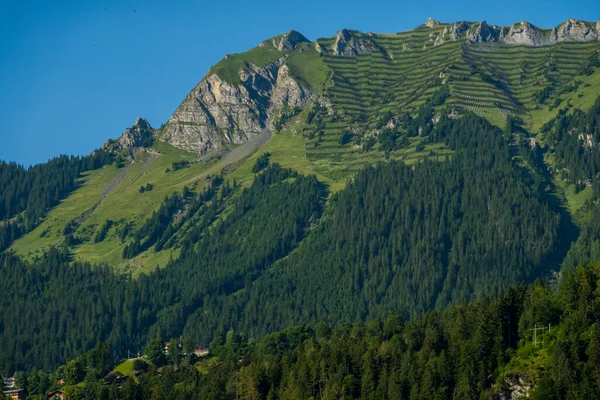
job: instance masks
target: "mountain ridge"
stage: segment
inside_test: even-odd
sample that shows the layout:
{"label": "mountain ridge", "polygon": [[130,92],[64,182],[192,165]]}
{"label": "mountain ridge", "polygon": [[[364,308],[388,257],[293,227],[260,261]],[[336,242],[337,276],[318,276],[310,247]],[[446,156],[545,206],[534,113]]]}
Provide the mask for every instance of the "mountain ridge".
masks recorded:
{"label": "mountain ridge", "polygon": [[[325,39],[308,40],[304,35],[294,30],[263,41],[255,48],[243,53],[226,55],[221,62],[217,63],[185,98],[163,127],[155,132],[157,137],[181,149],[198,154],[214,151],[221,151],[230,145],[241,144],[251,139],[267,128],[274,129],[277,118],[284,107],[299,108],[318,98],[322,102],[332,101],[324,89],[335,83],[333,76],[323,79],[316,88],[308,85],[301,74],[293,77],[290,73],[290,58],[297,53],[315,52],[322,58],[330,55],[336,57],[350,57],[365,56],[379,51],[388,59],[393,58],[380,42],[394,34],[365,33],[349,29],[342,29],[333,37],[333,43],[328,45],[323,43]],[[511,46],[540,47],[552,46],[562,43],[591,43],[600,41],[600,20],[594,23],[570,18],[551,29],[540,28],[526,21],[517,22],[509,26],[490,25],[486,21],[445,23],[430,18],[421,26],[430,29],[424,49],[429,45],[438,47],[455,42],[461,42],[465,45],[502,44]],[[410,52],[412,47],[408,42],[403,45],[403,50]],[[395,35],[411,34],[412,30]]]}

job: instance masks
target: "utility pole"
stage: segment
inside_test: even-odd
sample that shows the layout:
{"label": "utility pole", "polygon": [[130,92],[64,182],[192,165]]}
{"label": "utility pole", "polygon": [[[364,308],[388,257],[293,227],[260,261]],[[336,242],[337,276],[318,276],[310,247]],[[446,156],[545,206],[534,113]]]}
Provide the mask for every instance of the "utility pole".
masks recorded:
{"label": "utility pole", "polygon": [[550,325],[549,323],[548,328],[544,327],[537,327],[537,324],[535,324],[534,327],[535,328],[529,329],[533,331],[534,335],[534,346],[537,347],[537,331],[540,330],[542,331],[542,347],[543,345],[543,336],[544,338],[543,332],[543,330],[544,332],[547,328],[549,333],[550,331]]}
{"label": "utility pole", "polygon": [[509,347],[510,349],[511,345],[511,338],[512,334],[511,329],[511,319],[509,314],[508,323],[509,327],[508,331]]}

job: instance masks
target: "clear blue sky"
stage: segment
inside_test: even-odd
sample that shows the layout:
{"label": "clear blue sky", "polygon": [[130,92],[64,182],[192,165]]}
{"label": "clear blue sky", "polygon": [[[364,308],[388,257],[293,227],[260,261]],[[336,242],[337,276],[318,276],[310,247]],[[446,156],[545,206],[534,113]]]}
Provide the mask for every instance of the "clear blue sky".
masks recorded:
{"label": "clear blue sky", "polygon": [[397,32],[414,28],[430,17],[447,22],[459,20],[486,20],[490,23],[507,25],[524,19],[542,27],[552,27],[569,17],[594,21],[600,19],[600,4],[599,0],[555,1],[504,0],[500,2],[480,1],[372,1],[358,0],[239,1],[73,0],[0,0],[0,159],[13,160],[26,165],[44,161],[58,154],[86,154],[102,145],[106,139],[118,137],[139,116],[145,116],[155,127],[165,122],[187,93],[224,54],[243,51],[274,35],[293,29],[300,31],[311,40],[323,36],[332,36],[341,28],[380,32]]}

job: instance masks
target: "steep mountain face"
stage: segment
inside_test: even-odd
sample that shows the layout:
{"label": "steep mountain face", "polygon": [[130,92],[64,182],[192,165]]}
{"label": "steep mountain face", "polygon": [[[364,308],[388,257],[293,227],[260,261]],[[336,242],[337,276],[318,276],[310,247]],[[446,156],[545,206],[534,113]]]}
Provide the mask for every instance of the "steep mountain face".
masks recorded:
{"label": "steep mountain face", "polygon": [[271,119],[275,111],[286,105],[293,107],[301,107],[315,96],[308,87],[291,77],[285,62],[289,51],[294,51],[301,44],[309,41],[297,31],[291,31],[279,38],[275,38],[269,43],[264,41],[261,47],[271,46],[282,54],[261,68],[251,62],[245,62],[237,72],[239,83],[230,83],[215,73],[209,73],[188,95],[166,124],[162,133],[162,139],[179,148],[199,154],[212,150],[218,150],[229,144],[238,144],[248,141],[265,129],[272,128]]}
{"label": "steep mountain face", "polygon": [[[455,41],[463,39],[468,42],[481,43],[501,43],[513,45],[534,46],[546,46],[564,42],[589,42],[598,40],[599,34],[600,21],[595,24],[573,19],[569,19],[551,30],[541,29],[526,21],[516,23],[509,27],[504,26],[490,25],[485,21],[479,23],[469,24],[465,22],[461,22],[445,26],[441,34],[437,36],[435,44],[440,45],[450,41]],[[428,21],[425,25],[432,28],[438,25],[431,25]]]}
{"label": "steep mountain face", "polygon": [[551,43],[572,41],[573,42],[584,42],[597,40],[600,38],[599,35],[600,21],[597,22],[595,27],[585,22],[572,19],[568,19],[567,21],[552,30],[550,37],[551,37]]}
{"label": "steep mountain face", "polygon": [[[415,162],[429,158],[442,159],[451,151],[446,147],[425,142],[426,135],[446,108],[457,116],[469,110],[503,129],[509,115],[530,132],[529,143],[535,148],[535,134],[549,135],[540,128],[567,105],[586,110],[597,97],[600,42],[592,39],[597,29],[594,24],[570,20],[551,30],[523,29],[546,39],[555,34],[557,40],[588,40],[574,45],[566,42],[558,46],[511,46],[499,43],[507,38],[512,28],[471,22],[443,23],[432,19],[411,31],[388,34],[363,33],[345,28],[330,38],[320,38],[312,43],[295,30],[270,38],[245,53],[228,55],[211,69],[163,127],[155,129],[141,118],[118,139],[109,141],[103,147],[122,167],[135,160],[130,170],[122,169],[91,174],[83,196],[89,203],[72,198],[69,212],[58,211],[11,246],[21,255],[40,253],[64,240],[63,227],[93,209],[94,213],[74,234],[84,243],[77,247],[77,259],[109,262],[119,268],[145,268],[154,263],[164,266],[170,257],[164,252],[143,252],[138,259],[124,259],[121,255],[127,241],[111,234],[101,245],[93,241],[106,220],[132,222],[138,227],[146,220],[164,197],[185,186],[197,188],[206,184],[205,179],[224,170],[233,171],[232,160],[241,161],[261,147],[272,154],[274,161],[307,174],[315,174],[337,191],[362,168],[388,158]],[[573,182],[586,186],[594,170],[570,161],[566,169]],[[590,136],[590,131],[579,126],[576,139],[581,136],[592,161],[597,140]],[[236,179],[248,181],[250,167],[236,172]],[[6,235],[5,247],[14,241],[15,234]],[[111,190],[122,183],[136,187]],[[139,196],[142,191],[146,206],[140,207]],[[283,134],[271,136],[266,128]],[[117,229],[128,231],[123,222]],[[423,105],[432,106],[429,110],[420,110]],[[119,211],[126,204],[129,213]],[[199,158],[198,154],[215,152]],[[102,246],[113,249],[109,254]],[[541,137],[539,143],[550,143]],[[92,182],[99,186],[95,192]]]}
{"label": "steep mountain face", "polygon": [[363,38],[361,34],[345,29],[339,31],[335,38],[335,43],[333,44],[332,51],[333,55],[340,56],[348,56],[363,55],[371,53],[375,48],[374,44],[367,39]]}
{"label": "steep mountain face", "polygon": [[287,33],[281,36],[281,38],[273,38],[272,42],[274,47],[276,47],[280,51],[291,51],[296,49],[300,43],[310,43],[310,41],[300,33],[294,30],[292,30]]}

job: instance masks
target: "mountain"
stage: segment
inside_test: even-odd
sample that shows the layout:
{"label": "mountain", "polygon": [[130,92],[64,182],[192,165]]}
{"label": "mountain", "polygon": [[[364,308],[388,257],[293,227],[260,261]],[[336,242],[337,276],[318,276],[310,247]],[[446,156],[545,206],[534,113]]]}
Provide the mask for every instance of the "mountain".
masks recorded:
{"label": "mountain", "polygon": [[141,351],[150,339],[181,337],[203,345],[233,329],[255,340],[287,327],[326,320],[335,325],[399,315],[410,321],[460,303],[499,295],[520,282],[557,279],[572,267],[599,260],[600,126],[600,46],[597,23],[569,20],[553,29],[541,29],[525,22],[506,27],[471,22],[443,23],[431,19],[412,31],[390,34],[364,33],[342,28],[335,36],[310,41],[295,30],[269,39],[245,53],[228,55],[212,68],[161,127],[153,127],[141,117],[118,138],[85,157],[61,157],[31,168],[0,162],[0,371],[37,367],[48,371],[105,341],[116,358]]}
{"label": "mountain", "polygon": [[[165,264],[171,255],[164,252],[143,252],[132,259],[122,259],[125,242],[110,233],[104,242],[95,243],[93,239],[106,220],[141,226],[166,196],[185,187],[200,189],[209,183],[209,177],[222,171],[248,185],[251,181],[252,153],[260,148],[271,153],[271,160],[304,173],[315,174],[335,192],[362,168],[390,158],[410,163],[426,158],[441,159],[452,152],[445,145],[424,143],[422,152],[420,133],[432,126],[415,120],[424,104],[432,105],[431,117],[437,118],[444,107],[452,113],[471,111],[504,129],[508,115],[527,133],[521,138],[543,144],[542,125],[554,118],[565,106],[587,110],[597,97],[598,40],[596,24],[571,19],[551,30],[544,30],[522,23],[507,27],[495,27],[482,23],[461,22],[450,24],[430,20],[413,31],[395,34],[375,34],[343,29],[334,37],[310,41],[295,30],[269,39],[247,52],[229,55],[211,69],[162,127],[154,128],[141,118],[118,139],[104,144],[103,150],[115,155],[124,169],[110,167],[86,173],[80,189],[69,197],[36,228],[13,245],[18,254],[30,257],[64,240],[63,227],[78,220],[80,243],[74,250],[76,259],[98,262],[103,261],[135,273]],[[545,38],[555,44],[539,46],[533,40],[517,45],[508,39],[523,24],[533,36]],[[381,141],[388,129],[410,131],[405,141]],[[151,183],[153,189],[140,194],[138,189]],[[174,170],[173,164],[185,163],[185,168]],[[383,149],[390,142],[390,151]]]}
{"label": "mountain", "polygon": [[[299,33],[292,31],[261,43],[259,47],[242,54],[228,55],[209,71],[207,75],[188,95],[167,123],[162,134],[165,140],[177,147],[200,154],[233,143],[241,143],[257,135],[264,129],[272,129],[283,107],[298,108],[317,98],[335,111],[366,113],[371,121],[363,121],[361,128],[368,130],[377,118],[371,110],[413,106],[423,99],[423,95],[440,80],[457,96],[456,104],[477,110],[477,105],[485,103],[489,107],[478,107],[481,114],[503,123],[503,115],[512,112],[531,118],[528,108],[535,108],[537,100],[531,98],[535,86],[551,87],[551,92],[560,91],[577,72],[577,67],[598,50],[598,33],[600,24],[570,19],[551,30],[538,28],[525,21],[506,27],[477,23],[462,22],[446,24],[431,20],[413,31],[392,35],[364,33],[343,29],[333,38],[316,40],[313,44]],[[564,43],[591,44],[566,50],[550,46]],[[493,50],[476,44],[504,44],[510,47],[497,46]],[[498,98],[494,102],[482,95],[486,91]],[[505,55],[504,60],[493,56],[499,54]],[[421,63],[424,59],[433,61],[426,65]],[[473,81],[467,88],[465,80]],[[514,63],[514,55],[521,61]]]}

